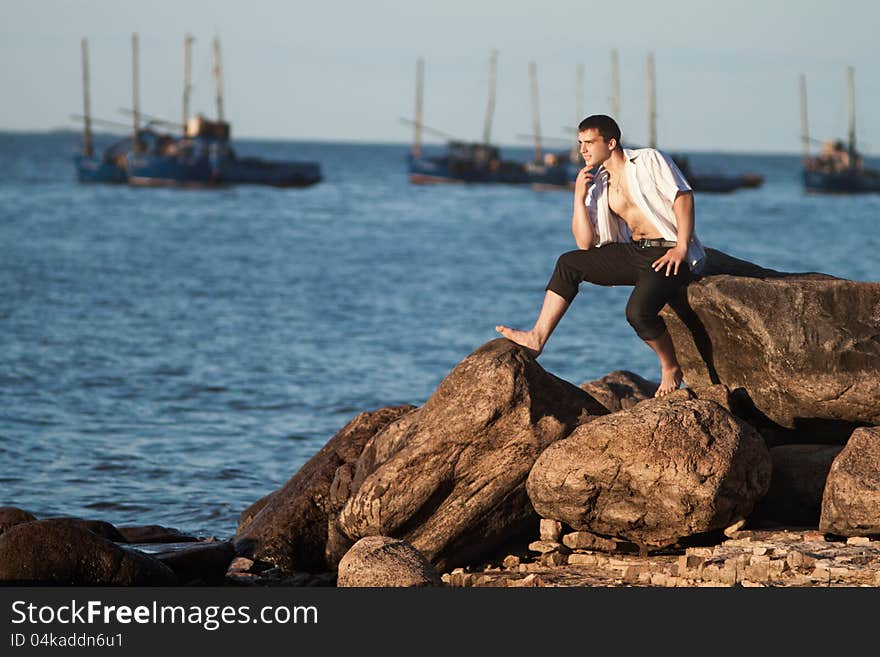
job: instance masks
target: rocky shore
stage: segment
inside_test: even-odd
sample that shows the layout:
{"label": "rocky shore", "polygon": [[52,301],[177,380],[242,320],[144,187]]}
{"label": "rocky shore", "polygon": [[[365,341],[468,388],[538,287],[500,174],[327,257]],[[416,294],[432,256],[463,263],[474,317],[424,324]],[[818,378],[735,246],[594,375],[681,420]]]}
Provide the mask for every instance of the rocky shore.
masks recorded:
{"label": "rocky shore", "polygon": [[504,339],[491,340],[460,361],[422,406],[391,406],[358,414],[282,486],[241,512],[236,535],[225,540],[184,536],[164,526],[116,527],[100,521],[67,518],[39,519],[17,507],[0,508],[0,584],[159,586],[658,586],[880,586],[880,283],[859,283],[822,275],[774,272],[711,250],[708,271],[663,311],[684,369],[687,388],[655,400],[656,384],[624,370],[576,386],[544,370],[525,350]]}

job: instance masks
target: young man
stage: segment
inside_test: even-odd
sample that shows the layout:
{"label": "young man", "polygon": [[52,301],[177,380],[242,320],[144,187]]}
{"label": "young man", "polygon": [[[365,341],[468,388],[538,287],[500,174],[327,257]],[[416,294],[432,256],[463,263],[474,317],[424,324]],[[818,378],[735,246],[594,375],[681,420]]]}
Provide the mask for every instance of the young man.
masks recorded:
{"label": "young man", "polygon": [[[654,396],[669,394],[680,386],[683,378],[671,338],[659,313],[665,304],[702,269],[706,254],[694,231],[694,202],[691,187],[672,160],[656,149],[622,149],[620,128],[612,118],[604,115],[593,115],[583,120],[578,127],[580,150],[586,164],[576,180],[572,229],[578,249],[561,255],[548,285],[540,313],[531,331],[519,331],[499,324],[496,330],[537,357],[577,293],[582,281],[603,285],[634,285],[626,309],[626,318],[636,332],[658,356],[661,367],[661,383]],[[590,171],[600,166],[595,176]]]}

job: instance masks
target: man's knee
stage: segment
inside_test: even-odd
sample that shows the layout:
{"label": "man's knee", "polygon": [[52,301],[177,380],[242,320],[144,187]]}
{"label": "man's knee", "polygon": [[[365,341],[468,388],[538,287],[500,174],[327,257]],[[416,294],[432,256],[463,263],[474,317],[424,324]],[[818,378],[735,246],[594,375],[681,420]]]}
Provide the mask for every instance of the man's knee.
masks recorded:
{"label": "man's knee", "polygon": [[580,251],[570,251],[559,256],[551,279],[548,284],[547,289],[561,296],[570,304],[578,292],[579,285],[582,280],[582,276],[579,269],[576,265],[576,258]]}
{"label": "man's knee", "polygon": [[663,319],[659,315],[643,311],[634,304],[629,304],[626,310],[626,319],[639,337],[643,340],[654,340],[660,337],[666,330],[666,325]]}

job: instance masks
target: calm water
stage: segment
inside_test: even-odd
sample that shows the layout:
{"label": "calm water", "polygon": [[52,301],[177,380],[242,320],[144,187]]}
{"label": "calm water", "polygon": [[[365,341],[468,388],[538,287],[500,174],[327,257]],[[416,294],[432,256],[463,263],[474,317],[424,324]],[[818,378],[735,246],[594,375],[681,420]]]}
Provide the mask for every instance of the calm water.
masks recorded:
{"label": "calm water", "polygon": [[[572,248],[569,194],[507,187],[417,187],[407,184],[403,146],[262,142],[238,142],[239,152],[275,158],[318,159],[327,180],[306,191],[243,187],[221,191],[142,190],[77,184],[70,158],[79,140],[73,135],[0,135],[0,505],[18,505],[39,516],[76,515],[122,524],[163,524],[201,535],[231,536],[241,510],[285,481],[357,412],[405,402],[421,405],[455,364],[490,338],[498,322],[530,327],[557,255]],[[800,186],[797,157],[692,154],[692,165],[703,170],[763,173],[765,186],[725,196],[697,195],[697,230],[705,244],[774,269],[822,272],[859,280],[880,280],[880,197],[807,197]],[[541,357],[542,366],[576,385],[622,368],[656,379],[654,355],[634,335],[623,317],[627,288],[584,288]],[[529,157],[530,151],[505,149],[505,155]]]}

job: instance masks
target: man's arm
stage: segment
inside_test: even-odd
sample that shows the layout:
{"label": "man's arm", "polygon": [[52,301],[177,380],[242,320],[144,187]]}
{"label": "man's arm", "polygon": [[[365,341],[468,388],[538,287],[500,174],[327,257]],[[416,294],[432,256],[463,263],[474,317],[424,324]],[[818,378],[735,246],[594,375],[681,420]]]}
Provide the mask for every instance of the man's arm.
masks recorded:
{"label": "man's arm", "polygon": [[666,269],[665,275],[677,275],[681,263],[685,261],[689,243],[694,233],[695,215],[693,193],[689,191],[682,191],[677,194],[673,204],[673,211],[676,219],[677,245],[652,264],[655,271],[660,271],[665,265]]}
{"label": "man's arm", "polygon": [[585,166],[578,174],[575,185],[573,214],[572,219],[572,232],[579,249],[585,250],[594,246],[596,241],[592,223],[586,207],[587,190],[592,183],[593,176]]}

